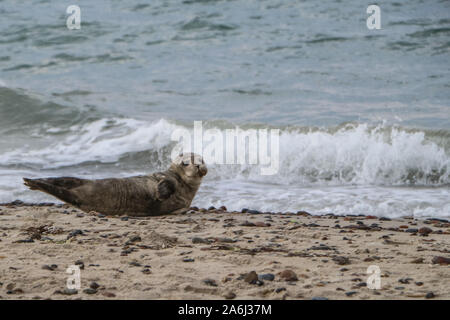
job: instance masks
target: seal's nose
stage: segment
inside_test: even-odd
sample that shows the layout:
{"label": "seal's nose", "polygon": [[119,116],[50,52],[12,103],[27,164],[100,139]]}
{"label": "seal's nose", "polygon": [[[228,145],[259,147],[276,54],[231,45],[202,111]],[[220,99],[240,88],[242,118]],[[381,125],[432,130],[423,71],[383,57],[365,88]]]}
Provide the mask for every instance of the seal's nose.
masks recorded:
{"label": "seal's nose", "polygon": [[199,165],[198,167],[197,165],[199,173],[201,177],[205,176],[207,173],[207,169],[205,165]]}

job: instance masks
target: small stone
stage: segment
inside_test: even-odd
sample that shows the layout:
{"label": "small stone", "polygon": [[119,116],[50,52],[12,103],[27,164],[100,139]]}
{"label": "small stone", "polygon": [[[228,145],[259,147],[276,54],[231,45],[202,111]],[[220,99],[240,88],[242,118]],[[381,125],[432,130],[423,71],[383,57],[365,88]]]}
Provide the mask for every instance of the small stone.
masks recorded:
{"label": "small stone", "polygon": [[9,283],[6,287],[7,290],[11,290],[14,289],[15,285],[15,283]]}
{"label": "small stone", "polygon": [[203,283],[207,285],[216,287],[218,286],[215,280],[213,279],[208,278],[201,281],[203,282]]}
{"label": "small stone", "polygon": [[286,288],[285,287],[282,287],[275,289],[275,292],[278,293],[284,291],[286,291]]}
{"label": "small stone", "polygon": [[235,298],[236,296],[236,294],[234,292],[230,291],[227,292],[222,296],[226,299],[230,300]]}
{"label": "small stone", "polygon": [[258,275],[258,279],[261,280],[273,281],[275,279],[275,275],[270,273],[266,273],[268,274],[264,274]]}
{"label": "small stone", "polygon": [[48,266],[50,265],[43,265],[42,268],[44,270],[54,271],[57,267],[56,265]]}
{"label": "small stone", "polygon": [[80,269],[83,270],[85,266],[84,267],[84,262],[81,260],[76,260],[74,264],[79,266]]}
{"label": "small stone", "polygon": [[329,299],[325,297],[321,297],[320,296],[316,297],[312,297],[311,300],[317,300],[321,301],[325,300],[329,300]]}
{"label": "small stone", "polygon": [[434,258],[433,256],[432,263],[435,264],[446,265],[450,264],[450,258],[443,257],[441,256],[435,256]]}
{"label": "small stone", "polygon": [[127,221],[130,219],[127,217],[121,217],[121,219],[119,220],[123,221]]}
{"label": "small stone", "polygon": [[115,294],[111,292],[106,291],[101,294],[104,296],[110,298],[116,297],[116,296]]}
{"label": "small stone", "polygon": [[346,257],[342,256],[335,256],[337,257],[333,257],[332,259],[336,264],[341,265],[346,265],[350,264],[350,259]]}
{"label": "small stone", "polygon": [[423,227],[418,230],[419,234],[423,235],[427,235],[431,233],[433,230],[430,228],[427,227]]}
{"label": "small stone", "polygon": [[70,289],[66,287],[62,293],[62,294],[69,295],[74,295],[78,293],[79,292],[75,289]]}
{"label": "small stone", "polygon": [[95,282],[91,282],[89,286],[91,289],[95,289],[95,290],[99,288],[100,286],[99,284]]}
{"label": "small stone", "polygon": [[422,258],[418,258],[413,260],[409,263],[420,264],[424,262],[424,259]]}
{"label": "small stone", "polygon": [[405,284],[409,284],[409,281],[414,279],[408,278],[402,278],[397,281],[400,283]]}
{"label": "small stone", "polygon": [[345,292],[345,295],[349,297],[353,296],[353,295],[357,294],[357,291],[347,291],[349,292]]}
{"label": "small stone", "polygon": [[258,280],[258,276],[256,272],[255,271],[251,271],[251,272],[245,275],[244,280],[246,282],[250,284],[256,284],[257,280]]}
{"label": "small stone", "polygon": [[183,262],[194,262],[195,260],[196,259],[189,258],[185,258],[184,257]]}
{"label": "small stone", "polygon": [[192,237],[192,243],[196,244],[200,243],[204,244],[208,244],[211,242],[206,239],[198,237],[194,237],[193,239]]}
{"label": "small stone", "polygon": [[92,288],[86,288],[88,289],[84,289],[83,292],[87,294],[96,294],[97,292],[97,290]]}
{"label": "small stone", "polygon": [[298,281],[298,279],[296,273],[291,270],[288,269],[281,272],[279,273],[280,277],[286,281]]}
{"label": "small stone", "polygon": [[428,292],[425,296],[426,299],[430,299],[435,297],[434,293],[432,292]]}

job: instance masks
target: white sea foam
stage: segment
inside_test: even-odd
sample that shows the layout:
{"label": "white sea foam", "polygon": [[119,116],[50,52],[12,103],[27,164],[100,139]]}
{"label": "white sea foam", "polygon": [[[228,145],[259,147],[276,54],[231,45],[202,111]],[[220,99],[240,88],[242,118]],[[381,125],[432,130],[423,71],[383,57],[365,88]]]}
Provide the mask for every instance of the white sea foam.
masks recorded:
{"label": "white sea foam", "polygon": [[[406,215],[448,217],[450,213],[449,190],[450,156],[443,146],[429,139],[424,132],[407,130],[401,128],[371,127],[365,124],[343,126],[338,129],[316,129],[294,128],[282,130],[280,138],[280,170],[276,176],[261,176],[259,166],[245,165],[212,165],[194,204],[204,206],[226,204],[231,210],[246,207],[269,211],[308,210],[317,213],[332,212],[336,213],[369,214],[391,216]],[[25,146],[0,154],[0,166],[21,165],[42,168],[38,175],[61,174],[72,174],[74,166],[82,167],[83,163],[92,162],[116,164],[123,163],[117,171],[106,172],[111,176],[150,172],[164,168],[169,160],[171,149],[175,144],[171,139],[171,133],[181,125],[162,119],[151,123],[132,119],[115,118],[100,120],[70,128],[70,133],[62,138],[58,136],[44,148]],[[18,181],[0,185],[0,200],[11,201],[11,191],[24,199],[37,200],[22,186],[17,172],[7,169],[2,181]],[[81,171],[83,176],[93,177],[106,176],[105,172],[100,173],[90,166]],[[126,157],[144,151],[144,157]],[[160,166],[154,166],[154,155],[158,159]],[[133,167],[134,172],[126,171],[129,166]],[[50,133],[59,131],[54,127]]]}

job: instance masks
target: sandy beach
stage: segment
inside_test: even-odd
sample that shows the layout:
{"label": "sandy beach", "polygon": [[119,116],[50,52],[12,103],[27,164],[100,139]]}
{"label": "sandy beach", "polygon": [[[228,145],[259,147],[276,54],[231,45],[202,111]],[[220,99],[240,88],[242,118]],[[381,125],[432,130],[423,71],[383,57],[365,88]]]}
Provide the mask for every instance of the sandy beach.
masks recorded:
{"label": "sandy beach", "polygon": [[[0,299],[328,299],[450,299],[450,236],[450,223],[444,220],[418,220],[408,217],[393,220],[368,216],[316,216],[303,212],[293,213],[229,212],[224,209],[192,209],[184,214],[146,218],[110,217],[93,212],[85,213],[66,205],[43,204],[31,205],[17,202],[0,206]],[[65,285],[69,275],[65,270],[71,265],[77,265],[80,269],[81,286],[79,290],[68,290]],[[378,266],[380,271],[381,289],[367,288],[369,266]]]}

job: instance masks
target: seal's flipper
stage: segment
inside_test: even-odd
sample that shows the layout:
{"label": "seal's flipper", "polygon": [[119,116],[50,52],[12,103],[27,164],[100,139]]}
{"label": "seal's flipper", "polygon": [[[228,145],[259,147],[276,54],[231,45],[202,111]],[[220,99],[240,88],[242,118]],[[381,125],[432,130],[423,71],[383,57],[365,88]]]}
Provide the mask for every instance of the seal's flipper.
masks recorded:
{"label": "seal's flipper", "polygon": [[174,192],[175,194],[175,183],[172,181],[168,179],[164,179],[159,182],[157,186],[157,197],[159,200],[163,200],[168,199]]}
{"label": "seal's flipper", "polygon": [[61,181],[66,178],[35,179],[31,179],[23,178],[24,184],[32,190],[39,190],[47,193],[56,197],[61,200],[74,205],[79,206],[80,202],[79,198],[69,190],[60,186],[65,184]]}

